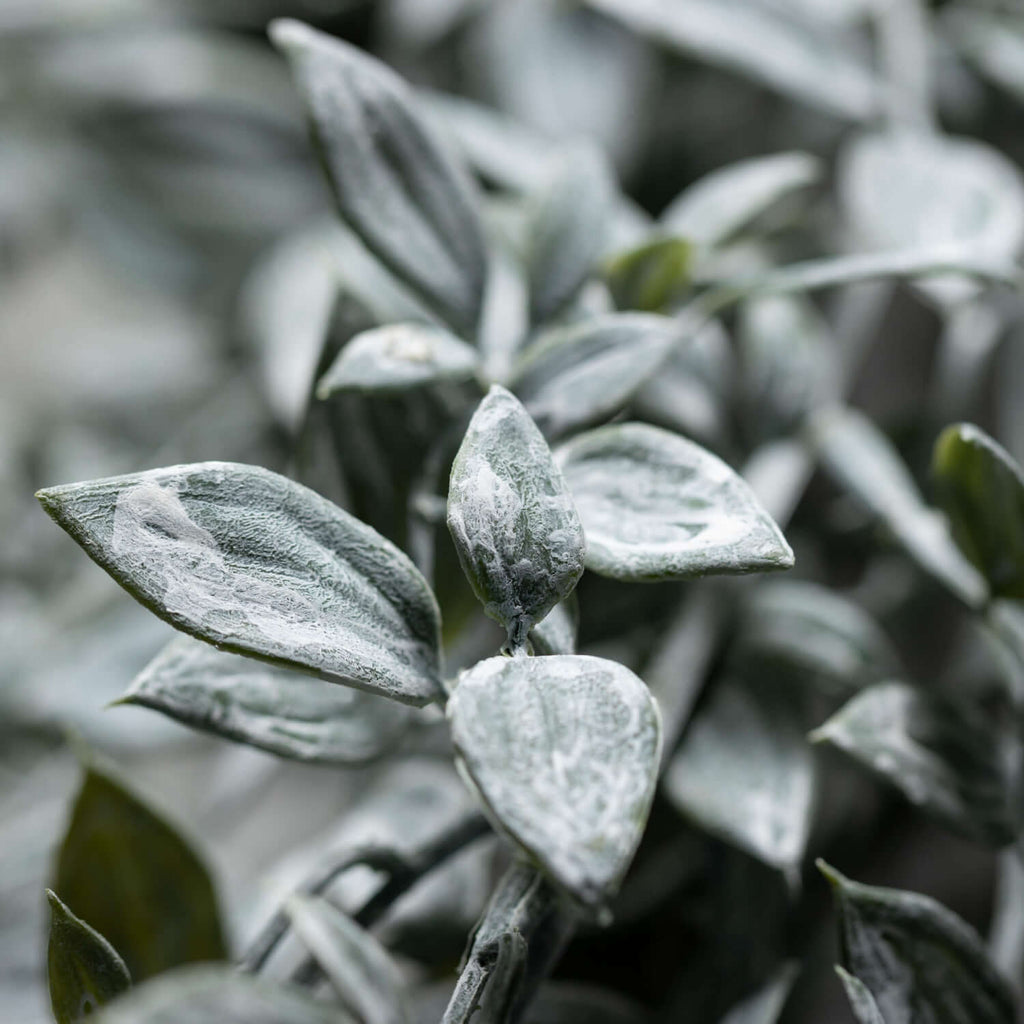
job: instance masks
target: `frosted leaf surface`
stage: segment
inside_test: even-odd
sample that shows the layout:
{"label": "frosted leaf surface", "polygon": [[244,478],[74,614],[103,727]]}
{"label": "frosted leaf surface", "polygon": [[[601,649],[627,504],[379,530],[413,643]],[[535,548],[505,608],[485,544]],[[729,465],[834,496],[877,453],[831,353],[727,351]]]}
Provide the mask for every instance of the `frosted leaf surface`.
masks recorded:
{"label": "frosted leaf surface", "polygon": [[464,381],[473,377],[477,366],[476,350],[444,329],[416,323],[399,323],[384,326],[360,333],[345,346],[320,381],[317,390],[318,397],[323,400],[340,389],[377,393],[389,393],[423,385],[448,381]]}
{"label": "frosted leaf surface", "polygon": [[593,318],[579,324],[553,330],[543,335],[528,348],[515,368],[510,386],[520,398],[546,437],[557,437],[607,418],[619,410],[642,384],[650,378],[683,338],[683,328],[674,319],[650,313],[616,313]]}
{"label": "frosted leaf surface", "polygon": [[600,906],[616,891],[640,840],[652,800],[660,755],[660,716],[646,686],[627,668],[602,658],[572,656],[489,658],[462,675],[448,703],[448,714],[457,755],[497,824],[532,856],[553,881],[588,906]]}
{"label": "frosted leaf surface", "polygon": [[190,726],[282,756],[305,761],[353,765],[367,762],[393,748],[410,720],[409,710],[395,702],[347,687],[340,687],[278,666],[221,651],[184,635],[171,641],[133,681],[121,702],[152,708]]}
{"label": "frosted leaf surface", "polygon": [[573,597],[558,604],[531,630],[530,637],[535,653],[539,655],[574,654],[576,650],[576,640],[579,614],[576,599]]}
{"label": "frosted leaf surface", "polygon": [[576,508],[542,435],[518,400],[504,388],[493,386],[474,414],[453,465],[448,498],[448,524],[464,570],[487,614],[508,629],[511,643],[523,643],[532,625],[572,591],[583,572],[584,538]]}
{"label": "frosted leaf surface", "polygon": [[211,462],[168,468],[52,488],[38,493],[45,510],[125,589],[176,628],[222,648],[309,671],[318,676],[413,704],[425,704],[439,695],[439,611],[426,582],[406,556],[372,529],[309,489],[260,467]]}
{"label": "frosted leaf surface", "polygon": [[645,424],[631,423],[604,427],[579,436],[558,449],[557,458],[579,510],[587,540],[586,566],[596,572],[618,579],[640,581],[689,578],[714,573],[732,574],[791,568],[794,555],[777,525],[760,505],[750,488],[727,464],[703,448],[673,433]]}

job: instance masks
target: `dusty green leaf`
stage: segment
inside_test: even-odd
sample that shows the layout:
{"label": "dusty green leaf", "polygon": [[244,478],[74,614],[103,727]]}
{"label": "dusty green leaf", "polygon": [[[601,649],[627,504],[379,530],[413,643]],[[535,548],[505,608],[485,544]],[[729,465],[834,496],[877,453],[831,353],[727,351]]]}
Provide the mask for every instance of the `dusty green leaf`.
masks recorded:
{"label": "dusty green leaf", "polygon": [[816,742],[825,742],[840,749],[900,790],[908,800],[967,836],[996,846],[1013,842],[1019,823],[1007,745],[1001,741],[997,723],[966,703],[954,702],[895,681],[872,686],[854,697],[811,735]]}
{"label": "dusty green leaf", "polygon": [[182,837],[135,796],[113,774],[89,764],[58,854],[53,889],[115,947],[123,958],[133,979],[140,981],[186,962],[224,959],[227,954],[214,890],[206,869]]}
{"label": "dusty green leaf", "polygon": [[170,642],[134,680],[121,702],[155,709],[192,727],[286,757],[303,761],[351,765],[363,764],[393,749],[410,721],[410,711],[401,704],[347,687],[340,687],[287,669],[219,651],[184,635]]}
{"label": "dusty green leaf", "polygon": [[618,309],[633,309],[651,312],[661,311],[682,297],[689,285],[692,260],[692,245],[685,239],[671,236],[656,238],[611,258],[605,268],[605,278]]}
{"label": "dusty green leaf", "polygon": [[870,991],[884,1020],[893,1023],[927,1021],[936,1024],[1012,1024],[1016,1016],[1013,997],[989,961],[979,935],[959,917],[932,898],[907,891],[863,885],[848,879],[819,859],[818,866],[832,886],[839,917],[840,954],[844,968]]}
{"label": "dusty green leaf", "polygon": [[788,688],[767,686],[762,680],[750,684],[727,676],[716,684],[706,704],[700,708],[668,766],[663,783],[665,795],[678,810],[704,830],[783,872],[790,879],[797,879],[809,832],[815,785],[813,754],[805,735],[801,708]]}
{"label": "dusty green leaf", "polygon": [[316,396],[322,400],[341,390],[378,394],[388,394],[426,385],[471,380],[477,369],[477,351],[444,329],[425,324],[400,323],[382,326],[357,335],[341,351],[318,384]]}
{"label": "dusty green leaf", "polygon": [[660,751],[660,722],[657,708],[643,683],[625,667],[604,659],[580,656],[489,658],[462,675],[447,705],[453,740],[459,759],[499,827],[535,858],[552,880],[587,906],[600,907],[615,892],[639,842],[653,796]]}
{"label": "dusty green leaf", "polygon": [[38,492],[45,510],[126,590],[174,627],[226,650],[305,670],[321,677],[409,703],[424,704],[438,697],[439,612],[426,582],[406,556],[372,529],[309,489],[263,468],[229,463],[200,463],[57,487]]}
{"label": "dusty green leaf", "polygon": [[850,1005],[858,1024],[886,1024],[870,991],[864,983],[837,964],[835,970],[843,985]]}
{"label": "dusty green leaf", "polygon": [[791,568],[794,556],[778,527],[761,507],[745,482],[725,463],[701,447],[677,435],[646,424],[634,423],[604,427],[579,436],[560,448],[557,457],[577,505],[587,540],[586,566],[594,571],[618,579],[640,581],[689,578],[716,573],[744,573]]}
{"label": "dusty green leaf", "polygon": [[98,932],[76,916],[51,890],[46,890],[51,912],[47,959],[48,977],[51,1005],[57,1024],[75,1024],[131,987],[131,979],[124,961],[111,944]]}
{"label": "dusty green leaf", "polygon": [[94,1018],[96,1024],[361,1024],[337,1006],[314,1000],[300,990],[241,973],[233,966],[219,967],[205,965],[175,970],[137,987]]}
{"label": "dusty green leaf", "polygon": [[986,578],[993,594],[999,597],[1024,599],[1024,473],[1010,454],[979,428],[970,424],[956,424],[946,428],[936,443],[933,461],[933,472],[938,498],[950,518],[953,534],[961,550]]}
{"label": "dusty green leaf", "polygon": [[471,180],[447,153],[427,121],[419,112],[409,87],[387,67],[357,48],[290,19],[273,21],[270,33],[275,44],[288,56],[310,115],[314,139],[326,168],[341,215],[372,253],[458,332],[473,338],[479,321],[485,281],[487,256]]}
{"label": "dusty green leaf", "polygon": [[553,607],[544,619],[537,623],[530,632],[530,639],[537,655],[566,655],[576,653],[576,640],[579,616],[578,603],[573,595]]}
{"label": "dusty green leaf", "polygon": [[448,523],[463,568],[487,614],[507,629],[512,645],[523,644],[531,627],[573,590],[583,571],[584,535],[575,506],[542,435],[520,402],[504,388],[494,385],[475,412],[453,464],[448,497]]}
{"label": "dusty green leaf", "polygon": [[514,370],[510,385],[547,437],[558,437],[608,418],[622,407],[639,387],[656,372],[682,338],[680,325],[672,319],[654,314],[618,313],[593,318],[572,326],[555,329],[541,336],[523,354]]}
{"label": "dusty green leaf", "polygon": [[968,606],[978,608],[988,596],[985,581],[958,549],[942,516],[924,504],[913,478],[890,441],[869,419],[854,410],[830,409],[817,415],[812,422],[812,432],[822,464],[835,481],[875,515],[914,560]]}
{"label": "dusty green leaf", "polygon": [[287,912],[296,933],[321,966],[344,1005],[363,1024],[409,1024],[410,1014],[402,977],[390,955],[376,938],[338,910],[323,900],[295,897],[287,904]]}

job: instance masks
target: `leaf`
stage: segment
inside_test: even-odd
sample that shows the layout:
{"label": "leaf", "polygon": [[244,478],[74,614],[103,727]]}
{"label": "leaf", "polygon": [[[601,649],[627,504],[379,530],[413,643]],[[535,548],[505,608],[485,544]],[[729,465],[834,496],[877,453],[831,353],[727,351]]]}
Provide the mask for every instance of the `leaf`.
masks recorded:
{"label": "leaf", "polygon": [[891,443],[869,419],[854,410],[829,409],[818,414],[811,423],[812,433],[823,466],[839,485],[854,495],[893,535],[914,561],[969,607],[978,609],[987,599],[987,589],[983,579],[957,549],[941,516],[924,504],[912,477]]}
{"label": "leaf", "polygon": [[715,685],[706,704],[696,714],[664,775],[664,793],[675,808],[701,828],[784,873],[789,881],[797,880],[809,832],[815,785],[813,754],[805,736],[800,707],[786,688],[768,686],[762,680],[750,685],[727,676]]}
{"label": "leaf", "polygon": [[520,398],[546,437],[557,437],[603,420],[618,411],[644,382],[652,376],[682,338],[680,326],[672,319],[654,314],[618,313],[593,318],[572,326],[555,329],[543,335],[526,350],[515,368],[510,386]]}
{"label": "leaf", "polygon": [[970,424],[957,424],[945,428],[936,443],[933,461],[933,474],[938,498],[950,518],[954,538],[962,551],[986,578],[994,596],[1024,600],[1024,474],[1010,454],[979,428]]}
{"label": "leaf", "polygon": [[859,979],[849,973],[837,964],[834,969],[842,982],[852,1010],[859,1024],[886,1024],[870,991]]}
{"label": "leaf", "polygon": [[424,704],[438,697],[439,612],[426,582],[405,555],[374,531],[309,489],[261,468],[213,461],[52,488],[37,495],[47,512],[124,588],[171,625],[226,650],[309,671],[321,677],[409,703]]}
{"label": "leaf", "polygon": [[603,249],[615,196],[615,185],[610,168],[600,152],[589,147],[576,149],[564,159],[547,186],[537,198],[528,218],[526,263],[528,274],[531,322],[542,323],[552,318],[571,301],[595,266]]}
{"label": "leaf", "polygon": [[799,964],[795,962],[787,962],[762,986],[727,1013],[719,1024],[775,1024],[779,1019],[799,972]]}
{"label": "leaf", "polygon": [[660,723],[657,708],[643,683],[625,667],[604,659],[581,656],[524,657],[487,659],[461,675],[447,707],[456,753],[498,826],[527,851],[556,884],[590,908],[600,908],[615,892],[638,845],[652,801],[660,751]]}
{"label": "leaf", "polygon": [[660,227],[665,233],[680,236],[705,249],[721,245],[784,198],[819,181],[823,171],[820,159],[808,153],[794,151],[743,160],[712,172],[688,187],[665,209],[660,218]]}
{"label": "leaf", "polygon": [[1013,842],[1019,824],[1009,758],[997,724],[967,703],[950,701],[897,682],[875,685],[857,695],[812,734],[813,741],[828,743],[842,750],[901,791],[911,803],[936,816],[958,832],[977,840],[999,846]]}
{"label": "leaf", "polygon": [[227,954],[214,891],[208,872],[190,847],[167,822],[158,817],[109,772],[89,764],[59,851],[53,888],[119,951],[136,982],[191,961],[226,959]]}
{"label": "leaf", "polygon": [[393,749],[409,723],[409,709],[392,701],[304,676],[296,672],[217,650],[183,635],[170,642],[134,680],[120,703],[147,707],[161,712],[189,726],[282,756],[302,761],[359,766]]}
{"label": "leaf", "polygon": [[73,914],[51,890],[46,890],[51,912],[47,964],[51,1005],[57,1024],[75,1024],[131,987],[131,979],[124,961],[111,944],[98,932]]}
{"label": "leaf", "polygon": [[618,309],[633,309],[651,312],[661,311],[682,297],[689,285],[693,253],[691,243],[685,239],[674,237],[659,237],[612,257],[605,269],[605,277]]}
{"label": "leaf", "polygon": [[575,596],[571,595],[567,600],[554,606],[547,616],[533,627],[529,636],[537,655],[567,655],[576,653],[576,640],[579,616],[579,609]]}
{"label": "leaf", "polygon": [[742,573],[791,568],[794,557],[780,530],[763,509],[742,479],[720,459],[694,443],[662,429],[644,424],[633,423],[604,427],[579,436],[558,449],[557,458],[577,504],[587,540],[586,567],[617,579],[639,581],[689,578],[717,573]]}
{"label": "leaf", "polygon": [[346,390],[378,394],[388,394],[419,386],[450,381],[459,382],[472,379],[477,369],[477,357],[474,349],[445,330],[425,324],[401,323],[382,326],[357,335],[344,347],[318,384],[317,397],[323,401],[337,391]]}
{"label": "leaf", "polygon": [[269,28],[272,40],[288,57],[311,118],[314,140],[325,165],[341,215],[373,254],[459,333],[472,338],[479,320],[485,281],[487,256],[471,180],[446,152],[426,119],[418,112],[410,88],[386,66],[352,46],[290,19],[277,19]]}
{"label": "leaf", "polygon": [[353,1017],[336,1006],[314,1000],[300,990],[241,973],[235,967],[202,965],[173,971],[140,986],[118,1000],[95,1018],[95,1024],[237,1024],[358,1024]]}
{"label": "leaf", "polygon": [[287,912],[296,933],[321,966],[344,1005],[363,1024],[405,1024],[411,1019],[402,978],[390,955],[371,934],[322,899],[292,897],[287,906]]}
{"label": "leaf", "polygon": [[564,481],[541,434],[522,405],[508,391],[495,384],[475,412],[453,464],[448,499],[448,523],[463,569],[488,615],[507,629],[512,647],[523,644],[532,625],[572,591],[583,572],[584,538],[580,521]]}
{"label": "leaf", "polygon": [[979,935],[959,917],[930,897],[907,891],[863,885],[848,879],[819,859],[818,867],[831,884],[839,915],[840,950],[844,968],[860,980],[874,998],[885,1022],[926,1021],[938,1024],[1012,1024],[1015,1018],[1014,999],[988,959]]}

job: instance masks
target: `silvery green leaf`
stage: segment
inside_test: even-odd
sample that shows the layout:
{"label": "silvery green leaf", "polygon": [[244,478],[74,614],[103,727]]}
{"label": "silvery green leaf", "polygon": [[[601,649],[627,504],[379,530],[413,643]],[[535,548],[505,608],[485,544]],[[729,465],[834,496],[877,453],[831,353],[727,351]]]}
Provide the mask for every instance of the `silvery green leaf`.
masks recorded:
{"label": "silvery green leaf", "polygon": [[287,904],[287,912],[294,930],[322,968],[344,1005],[363,1024],[407,1024],[410,1017],[402,976],[390,955],[373,936],[340,911],[321,899],[294,897]]}
{"label": "silvery green leaf", "polygon": [[654,314],[616,313],[597,317],[572,326],[554,329],[541,336],[524,353],[514,370],[510,386],[516,392],[546,436],[557,437],[607,418],[619,410],[645,381],[652,376],[682,338],[680,327],[675,320]]}
{"label": "silvery green leaf", "polygon": [[900,790],[910,802],[941,820],[955,830],[977,840],[999,846],[1012,842],[1019,826],[1011,759],[996,722],[966,703],[957,703],[898,682],[876,684],[858,694],[811,735],[816,742],[824,742],[840,749]]}
{"label": "silvery green leaf", "polygon": [[318,384],[317,397],[323,400],[340,390],[387,394],[423,385],[453,381],[458,382],[471,379],[477,370],[477,357],[475,349],[443,329],[424,324],[401,323],[381,326],[359,334],[345,345]]}
{"label": "silvery green leaf", "polygon": [[53,889],[119,952],[136,982],[188,962],[224,959],[227,955],[217,902],[209,874],[195,853],[171,825],[160,818],[108,771],[90,764],[72,809],[70,820],[58,854]]}
{"label": "silvery green leaf", "polygon": [[776,1024],[783,1010],[799,971],[799,964],[795,962],[787,962],[761,987],[730,1010],[719,1024]]}
{"label": "silvery green leaf", "polygon": [[567,655],[576,653],[576,639],[579,615],[578,605],[573,594],[565,600],[554,606],[544,619],[537,623],[530,632],[530,639],[537,655]]}
{"label": "silvery green leaf", "polygon": [[724,678],[716,684],[706,704],[699,709],[668,766],[663,783],[665,795],[682,814],[708,832],[783,872],[789,879],[797,878],[809,832],[815,785],[814,762],[801,717],[802,710],[789,689]]}
{"label": "silvery green leaf", "polygon": [[736,639],[737,653],[746,664],[776,666],[787,672],[795,672],[828,693],[846,694],[893,675],[899,669],[899,660],[889,639],[878,623],[861,607],[832,590],[812,582],[781,580],[765,582],[752,593],[743,612],[740,628]]}
{"label": "silvery green leaf", "polygon": [[216,650],[208,645],[184,636],[175,639],[135,678],[121,702],[155,709],[193,727],[286,757],[304,761],[351,765],[363,764],[393,749],[409,723],[409,709],[395,702],[347,687],[341,687],[280,667]]}
{"label": "silvery green leaf", "polygon": [[845,969],[860,980],[871,993],[885,1022],[926,1021],[938,1024],[1012,1024],[1016,1017],[1013,997],[989,961],[979,935],[959,917],[932,898],[912,892],[860,884],[846,878],[820,860],[817,865],[832,886],[839,917],[840,954]]}
{"label": "silvery green leaf", "polygon": [[310,114],[315,141],[322,156],[342,216],[373,254],[454,328],[468,337],[474,336],[481,310],[487,259],[471,181],[447,153],[418,109],[407,85],[387,67],[360,50],[293,20],[276,20],[270,28],[272,40],[288,56]]}
{"label": "silvery green leaf", "polygon": [[569,153],[537,198],[528,219],[526,262],[528,273],[531,319],[533,323],[542,323],[552,318],[570,302],[591,272],[603,250],[615,194],[615,185],[611,170],[600,151],[579,147]]}
{"label": "silvery green leaf", "polygon": [[939,500],[949,516],[954,536],[961,550],[984,575],[993,594],[998,597],[1024,599],[1024,472],[1007,451],[981,429],[971,424],[962,423],[946,427],[936,442],[933,460],[933,475]]}
{"label": "silvery green leaf", "polygon": [[915,561],[970,607],[979,608],[987,598],[986,582],[957,548],[942,517],[924,504],[914,481],[893,445],[868,418],[853,410],[830,409],[817,415],[812,422],[812,431],[823,466],[840,486],[851,493],[882,522]]}
{"label": "silvery green leaf", "polygon": [[868,66],[848,39],[819,30],[811,21],[744,0],[588,0],[588,4],[643,34],[695,58],[725,68],[834,115],[851,120],[866,120],[877,110],[879,89]]}
{"label": "silvery green leaf", "polygon": [[993,83],[1005,90],[1019,101],[1024,98],[1024,28],[1011,5],[1007,5],[1003,14],[996,10],[988,11],[979,7],[975,9],[967,5],[957,5],[943,11],[942,26],[948,30],[944,34],[972,64]]}
{"label": "silvery green leaf", "polygon": [[531,627],[573,590],[583,571],[584,535],[572,498],[541,434],[520,402],[505,389],[495,384],[475,411],[453,465],[448,496],[448,523],[461,564],[488,616],[507,628],[512,646],[523,644]]}
{"label": "silvery green leaf", "polygon": [[425,704],[438,696],[439,612],[426,582],[405,555],[370,528],[305,487],[262,468],[229,463],[200,463],[57,487],[38,492],[45,510],[108,572],[136,598],[175,627],[227,650],[290,666],[408,703]]}
{"label": "silvery green leaf", "polygon": [[842,983],[851,1007],[858,1024],[886,1024],[871,992],[864,983],[837,964],[835,970]]}
{"label": "silvery green leaf", "polygon": [[51,890],[46,890],[51,912],[47,959],[48,979],[51,1005],[57,1024],[75,1024],[132,986],[129,972],[123,960],[114,948],[101,934],[73,914]]}
{"label": "silvery green leaf", "polygon": [[461,676],[447,706],[453,741],[461,762],[497,824],[532,856],[552,880],[587,906],[600,907],[615,892],[639,842],[653,795],[659,760],[660,724],[657,708],[643,683],[625,667],[604,659],[580,656],[520,657],[486,659]]}
{"label": "silvery green leaf", "polygon": [[241,973],[231,965],[203,965],[171,971],[138,987],[115,1002],[94,1019],[96,1024],[239,1024],[359,1024],[354,1018],[337,1006],[314,1000],[300,990]]}
{"label": "silvery green leaf", "polygon": [[605,268],[605,278],[618,308],[655,312],[664,310],[680,299],[690,285],[693,251],[691,243],[686,239],[669,236],[645,241],[626,251],[613,255]]}
{"label": "silvery green leaf", "polygon": [[701,447],[673,433],[646,424],[631,423],[600,428],[574,438],[559,449],[556,455],[577,505],[587,540],[586,566],[594,571],[618,579],[640,581],[689,578],[718,573],[736,574],[791,568],[794,555],[778,527],[761,507],[745,482],[725,463]]}
{"label": "silvery green leaf", "polygon": [[704,249],[720,245],[784,198],[819,181],[822,175],[821,161],[811,154],[802,152],[785,152],[740,161],[710,173],[685,189],[664,211],[660,218],[660,227],[665,233],[679,236]]}

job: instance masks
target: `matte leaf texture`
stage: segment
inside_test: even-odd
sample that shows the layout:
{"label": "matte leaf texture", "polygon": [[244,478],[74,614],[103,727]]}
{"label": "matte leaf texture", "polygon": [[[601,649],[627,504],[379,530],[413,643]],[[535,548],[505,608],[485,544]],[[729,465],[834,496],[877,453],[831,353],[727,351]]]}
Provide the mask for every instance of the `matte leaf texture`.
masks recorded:
{"label": "matte leaf texture", "polygon": [[998,597],[1024,599],[1024,472],[1008,452],[978,427],[970,424],[956,424],[946,428],[937,440],[933,461],[933,474],[940,503],[949,515],[954,536],[960,548],[986,578],[993,594]]}
{"label": "matte leaf texture", "polygon": [[654,239],[612,257],[605,268],[605,278],[617,307],[621,309],[634,309],[651,312],[663,311],[683,295],[690,284],[690,275],[693,259],[693,246],[685,239],[672,237]]}
{"label": "matte leaf texture", "polygon": [[325,901],[296,897],[288,904],[287,911],[295,931],[321,966],[344,1005],[363,1024],[408,1024],[410,1016],[401,975],[390,955],[372,935]]}
{"label": "matte leaf texture", "polygon": [[849,491],[884,524],[914,560],[968,606],[978,609],[987,599],[987,588],[984,580],[957,548],[941,515],[925,506],[912,476],[889,440],[869,419],[854,410],[828,409],[817,415],[812,424],[812,432],[824,466],[837,483]]}
{"label": "matte leaf texture", "polygon": [[294,760],[346,765],[364,764],[392,750],[410,722],[410,709],[391,700],[317,680],[288,669],[223,652],[184,635],[170,642],[134,680],[120,703],[138,705],[159,711],[189,726]]}
{"label": "matte leaf texture", "polygon": [[652,376],[684,337],[679,324],[670,318],[654,314],[618,313],[593,318],[572,326],[554,329],[543,335],[526,350],[514,370],[510,386],[521,399],[546,437],[556,438],[605,419],[619,410],[645,381]]}
{"label": "matte leaf texture", "polygon": [[676,808],[699,827],[783,872],[790,880],[798,877],[810,827],[815,785],[813,755],[804,732],[801,707],[789,689],[725,677],[716,684],[707,702],[697,713],[667,769],[663,785],[665,795]]}
{"label": "matte leaf texture", "polygon": [[471,380],[477,371],[477,351],[450,333],[440,328],[424,324],[402,323],[382,326],[359,334],[344,347],[318,384],[317,395],[321,400],[340,390],[386,394],[428,384]]}
{"label": "matte leaf texture", "polygon": [[587,907],[600,908],[614,894],[638,845],[652,801],[660,753],[660,721],[657,707],[643,683],[632,672],[615,662],[587,656],[489,658],[461,675],[447,706],[453,741],[462,765],[477,788],[495,822],[534,858],[553,881]]}
{"label": "matte leaf texture", "polygon": [[577,505],[587,539],[586,566],[593,571],[621,580],[644,581],[681,579],[719,573],[734,574],[791,568],[794,556],[777,525],[761,507],[745,482],[725,463],[701,447],[673,433],[646,424],[631,423],[600,428],[574,438],[558,449],[557,458]]}
{"label": "matte leaf texture", "polygon": [[122,956],[134,980],[140,981],[187,962],[224,959],[227,955],[215,894],[207,871],[188,844],[175,831],[110,774],[90,765],[72,811],[71,819],[59,851],[53,887],[82,918],[105,937]]}
{"label": "matte leaf texture", "polygon": [[461,564],[488,616],[507,629],[512,646],[523,644],[530,629],[573,590],[583,571],[584,538],[578,515],[563,478],[542,435],[518,399],[496,384],[476,409],[452,468],[448,500],[448,523]]}
{"label": "matte leaf texture", "polygon": [[98,932],[73,914],[51,890],[46,890],[51,912],[47,962],[51,1006],[57,1024],[75,1024],[131,987],[131,979],[124,961],[111,944]]}
{"label": "matte leaf texture", "polygon": [[273,21],[270,33],[275,44],[288,56],[311,118],[313,134],[342,216],[373,254],[459,333],[473,338],[479,321],[486,275],[487,254],[476,206],[476,196],[468,175],[454,162],[417,108],[411,90],[390,69],[362,51],[291,19]]}
{"label": "matte leaf texture", "polygon": [[236,968],[204,965],[176,970],[144,984],[118,1000],[94,1019],[96,1024],[361,1024],[337,1006],[314,1000],[299,990],[240,973]]}
{"label": "matte leaf texture", "polygon": [[536,653],[540,655],[576,654],[576,642],[579,614],[578,606],[574,596],[556,605],[543,620],[534,626],[530,634],[530,639]]}
{"label": "matte leaf texture", "polygon": [[852,975],[837,964],[835,970],[843,985],[852,1010],[858,1024],[886,1024],[870,991],[859,978]]}
{"label": "matte leaf texture", "polygon": [[1015,1019],[1014,1000],[1007,986],[990,963],[979,935],[963,920],[930,897],[907,891],[864,885],[846,878],[820,860],[819,868],[832,885],[839,916],[840,953],[844,968],[867,986],[886,1024],[963,1024],[1011,1024]]}
{"label": "matte leaf texture", "polygon": [[378,533],[307,488],[262,468],[229,463],[199,463],[47,489],[37,495],[48,513],[125,589],[172,625],[218,647],[308,671],[328,679],[412,704],[424,704],[439,696],[439,613],[429,586],[406,556]]}
{"label": "matte leaf texture", "polygon": [[842,750],[899,789],[909,801],[942,820],[958,832],[995,846],[1012,843],[1020,827],[1016,789],[1005,743],[1000,742],[998,724],[970,705],[955,703],[895,681],[870,687],[856,696],[811,735],[816,742],[826,742]]}
{"label": "matte leaf texture", "polygon": [[537,198],[528,220],[526,262],[528,273],[531,322],[543,323],[559,313],[577,293],[602,254],[615,199],[615,186],[611,170],[602,154],[588,148],[578,148],[565,157],[547,186]]}

